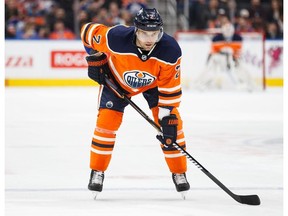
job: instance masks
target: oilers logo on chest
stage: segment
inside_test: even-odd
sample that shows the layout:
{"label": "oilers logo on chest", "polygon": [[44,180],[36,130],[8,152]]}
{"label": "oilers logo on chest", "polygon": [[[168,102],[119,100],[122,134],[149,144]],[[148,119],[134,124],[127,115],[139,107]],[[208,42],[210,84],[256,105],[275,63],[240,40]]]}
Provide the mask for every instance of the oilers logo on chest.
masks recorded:
{"label": "oilers logo on chest", "polygon": [[150,85],[154,82],[156,78],[150,74],[146,72],[134,71],[129,71],[124,73],[124,80],[127,85],[132,88],[137,88],[144,87]]}

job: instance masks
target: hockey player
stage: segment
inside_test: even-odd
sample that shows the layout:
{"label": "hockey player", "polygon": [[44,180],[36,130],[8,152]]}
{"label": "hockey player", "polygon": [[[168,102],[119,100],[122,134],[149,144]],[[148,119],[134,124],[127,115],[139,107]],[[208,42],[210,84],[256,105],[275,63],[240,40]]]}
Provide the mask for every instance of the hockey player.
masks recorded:
{"label": "hockey player", "polygon": [[88,189],[97,192],[101,192],[103,187],[104,173],[108,166],[110,161],[115,141],[117,131],[121,124],[124,108],[129,104],[110,90],[104,80],[108,78],[129,97],[142,93],[150,108],[155,122],[161,126],[163,134],[155,136],[161,143],[161,147],[163,151],[166,162],[172,174],[172,178],[178,192],[184,193],[190,189],[185,173],[187,169],[186,158],[178,150],[173,147],[172,143],[176,141],[181,147],[186,148],[180,115],[177,108],[180,103],[181,93],[180,74],[181,50],[177,42],[170,36],[163,32],[163,23],[158,11],[155,9],[142,9],[136,14],[133,27],[119,25],[112,27],[108,27],[101,24],[91,23],[85,24],[81,30],[81,37],[86,50],[89,55],[86,59],[88,63],[88,76],[100,84],[99,95],[99,108],[96,126],[91,146],[90,161],[91,174]]}
{"label": "hockey player", "polygon": [[200,88],[213,87],[214,84],[216,87],[220,87],[217,78],[224,72],[228,72],[226,73],[236,88],[242,89],[246,89],[249,91],[253,91],[253,82],[247,70],[243,66],[241,62],[242,39],[241,35],[236,33],[233,24],[229,20],[227,16],[222,19],[221,33],[215,35],[212,39],[211,50],[208,56],[207,63],[205,70],[198,80],[198,85]]}

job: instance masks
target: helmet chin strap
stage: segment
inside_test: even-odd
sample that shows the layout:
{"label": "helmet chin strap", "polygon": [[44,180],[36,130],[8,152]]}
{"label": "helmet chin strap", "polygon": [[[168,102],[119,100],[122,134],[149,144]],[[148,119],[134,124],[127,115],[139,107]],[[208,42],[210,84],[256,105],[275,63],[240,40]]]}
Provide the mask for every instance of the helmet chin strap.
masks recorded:
{"label": "helmet chin strap", "polygon": [[138,50],[141,55],[140,57],[142,61],[144,61],[148,60],[148,59],[150,55],[154,49],[156,47],[157,43],[155,43],[152,48],[148,51],[149,50],[145,50],[141,47],[136,44]]}
{"label": "helmet chin strap", "polygon": [[145,50],[141,47],[137,46],[138,51],[142,54],[143,54],[143,51],[147,51],[148,53],[147,56],[149,56],[154,49],[156,45],[156,42],[151,49],[150,48],[149,53],[148,50]]}

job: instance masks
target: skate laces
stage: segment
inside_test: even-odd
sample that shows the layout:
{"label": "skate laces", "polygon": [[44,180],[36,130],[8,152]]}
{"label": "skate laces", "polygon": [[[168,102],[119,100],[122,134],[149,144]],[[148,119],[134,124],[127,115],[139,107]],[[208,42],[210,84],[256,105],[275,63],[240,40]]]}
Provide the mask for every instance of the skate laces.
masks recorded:
{"label": "skate laces", "polygon": [[188,183],[186,179],[186,178],[185,174],[174,174],[173,176],[175,181],[177,185],[181,184],[185,184]]}
{"label": "skate laces", "polygon": [[93,171],[92,180],[91,179],[92,183],[98,184],[102,184],[103,183],[104,173],[101,171]]}

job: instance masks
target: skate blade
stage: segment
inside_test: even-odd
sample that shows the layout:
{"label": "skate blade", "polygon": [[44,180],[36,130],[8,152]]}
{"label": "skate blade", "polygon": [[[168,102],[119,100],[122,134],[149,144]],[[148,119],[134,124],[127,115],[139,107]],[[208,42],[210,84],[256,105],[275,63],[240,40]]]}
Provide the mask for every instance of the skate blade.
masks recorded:
{"label": "skate blade", "polygon": [[96,200],[98,195],[99,195],[100,192],[96,191],[93,191],[92,194],[94,200]]}
{"label": "skate blade", "polygon": [[184,192],[180,192],[181,196],[183,200],[186,200],[186,196],[188,191],[182,191]]}

